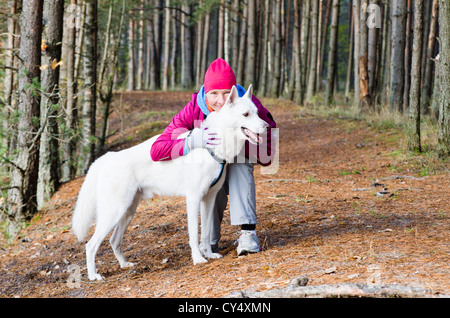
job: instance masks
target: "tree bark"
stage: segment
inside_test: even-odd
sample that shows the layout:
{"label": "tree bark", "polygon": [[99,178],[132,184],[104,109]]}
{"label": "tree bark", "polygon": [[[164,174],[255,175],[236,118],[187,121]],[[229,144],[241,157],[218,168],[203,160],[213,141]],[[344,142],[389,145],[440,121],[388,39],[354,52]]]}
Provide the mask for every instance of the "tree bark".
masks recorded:
{"label": "tree bark", "polygon": [[[351,9],[349,13],[350,19],[350,45],[348,58],[347,73],[346,77],[345,96],[345,102],[348,103],[350,99],[350,98],[351,76],[353,68],[354,40],[354,16],[352,12],[352,10]],[[352,4],[349,5],[352,7]]]}
{"label": "tree bark", "polygon": [[15,59],[14,51],[15,47],[15,38],[16,20],[14,15],[16,14],[17,0],[8,0],[9,14],[7,21],[8,26],[7,29],[8,34],[7,35],[5,57],[4,94],[4,103],[8,106],[4,108],[0,114],[2,120],[1,124],[4,125],[0,129],[4,134],[2,140],[0,142],[6,150],[6,157],[13,153],[15,146],[15,135],[10,133],[16,128],[11,126],[9,122],[11,114],[17,106],[14,91],[14,84],[17,80],[17,76],[14,71]]}
{"label": "tree bark", "polygon": [[295,19],[293,37],[294,35],[293,45],[294,73],[295,77],[294,82],[294,90],[293,99],[295,103],[300,104],[301,102],[301,95],[302,91],[301,82],[301,56],[300,33],[301,33],[300,26],[300,4],[298,0],[294,0],[294,15]]}
{"label": "tree bark", "polygon": [[232,44],[231,57],[231,61],[232,69],[236,71],[237,69],[239,54],[239,12],[240,0],[232,0],[232,15],[231,13],[232,19]]}
{"label": "tree bark", "polygon": [[170,72],[171,70],[170,88],[175,91],[177,80],[177,59],[178,53],[179,27],[179,23],[176,21],[179,21],[179,11],[177,10],[173,10],[172,17],[173,17],[172,30],[172,44],[170,58]]}
{"label": "tree bark", "polygon": [[102,114],[100,132],[98,139],[97,153],[101,153],[103,149],[106,142],[107,134],[108,121],[110,113],[110,108],[113,98],[113,92],[114,78],[118,67],[118,63],[119,47],[122,31],[124,21],[126,0],[122,0],[122,8],[118,30],[117,34],[114,37],[115,39],[112,46],[109,50],[109,54],[104,56],[104,63],[109,65],[108,70],[110,71],[102,75],[101,83],[105,83],[105,85],[99,85],[99,89],[100,98],[102,102]]}
{"label": "tree bark", "polygon": [[40,120],[40,94],[39,87],[41,52],[42,19],[43,9],[43,0],[31,0],[23,2],[20,24],[21,33],[19,59],[19,94],[17,138],[17,148],[21,150],[17,156],[11,164],[14,168],[12,172],[11,186],[8,195],[10,201],[7,213],[9,218],[8,230],[14,237],[20,228],[24,226],[26,221],[31,219],[37,211],[37,203],[36,196],[39,162]]}
{"label": "tree bark", "polygon": [[218,39],[217,58],[225,59],[224,58],[224,11],[223,0],[221,0],[221,4],[219,5],[218,14]]}
{"label": "tree bark", "polygon": [[[322,84],[323,66],[324,62],[325,50],[325,46],[327,38],[328,30],[328,26],[331,12],[331,8],[332,0],[327,0],[325,16],[321,17],[322,12],[323,14],[323,4],[324,0],[321,0],[319,8],[319,37],[318,46],[319,44],[318,52],[317,69],[316,82],[316,86],[318,90],[323,90]],[[322,19],[324,21],[322,24]]]}
{"label": "tree bark", "polygon": [[405,39],[406,17],[406,0],[392,0],[391,3],[392,31],[392,45],[390,79],[390,106],[392,111],[402,112],[403,110],[405,67],[404,59],[405,55]]}
{"label": "tree bark", "polygon": [[65,121],[65,128],[63,132],[63,152],[62,179],[63,182],[68,181],[75,177],[76,171],[74,154],[76,149],[75,134],[78,119],[77,102],[76,92],[77,88],[77,82],[74,77],[75,73],[75,58],[76,36],[76,20],[77,0],[71,0],[65,30],[67,34],[67,43],[63,44],[66,48],[66,88]]}
{"label": "tree bark", "polygon": [[[432,94],[432,84],[434,64],[433,60],[434,56],[436,39],[437,27],[439,12],[439,4],[438,0],[433,0],[431,13],[430,32],[428,36],[426,56],[424,73],[422,93],[422,109],[425,114],[430,114],[430,101]],[[439,23],[440,29],[442,27]],[[437,84],[435,81],[435,85]]]}
{"label": "tree bark", "polygon": [[[204,33],[205,26],[204,23],[204,17],[200,18],[199,17],[197,23],[196,36],[196,62],[195,79],[195,83],[196,87],[200,87],[202,86],[203,78],[203,72],[201,68],[202,62],[203,57],[202,52]],[[199,6],[202,6],[203,2],[204,1],[199,0]]]}
{"label": "tree bark", "polygon": [[248,27],[247,29],[248,13],[248,5],[246,4],[246,0],[243,0],[243,14],[241,24],[241,30],[239,48],[239,52],[237,72],[236,75],[237,83],[242,83],[245,79],[244,75],[245,69],[245,63],[246,45],[247,33]]}
{"label": "tree bark", "polygon": [[[132,17],[130,17],[129,20],[128,41],[128,51],[129,55],[128,64],[128,90],[130,91],[134,91],[136,86],[135,77],[136,68],[135,65],[135,49],[134,47],[135,41],[134,22]],[[129,14],[131,15],[131,11]]]}
{"label": "tree bark", "polygon": [[353,104],[356,109],[359,109],[360,103],[360,94],[361,90],[360,85],[360,44],[360,0],[353,0],[353,10],[354,32],[354,90],[354,102]]}
{"label": "tree bark", "polygon": [[[248,26],[247,37],[247,58],[245,64],[245,79],[244,84],[246,88],[250,83],[255,85],[256,75],[256,8],[256,0],[248,0],[248,21],[247,28]],[[277,0],[278,2],[281,0]]]}
{"label": "tree bark", "polygon": [[422,46],[423,18],[423,13],[424,5],[423,0],[415,0],[414,13],[414,39],[412,57],[411,83],[410,92],[409,118],[408,141],[408,150],[421,152],[420,126],[421,86],[421,74]]}
{"label": "tree bark", "polygon": [[310,65],[309,76],[307,86],[306,96],[306,100],[308,103],[312,103],[312,100],[315,94],[315,81],[317,65],[317,59],[318,37],[318,1],[314,0],[312,2],[311,25],[311,48]]}
{"label": "tree bark", "polygon": [[440,297],[436,295],[431,290],[418,287],[395,285],[380,285],[372,284],[350,283],[333,284],[327,285],[308,286],[300,285],[296,286],[292,283],[283,289],[275,289],[261,292],[245,291],[240,291],[231,293],[226,297],[233,298],[425,298]]}
{"label": "tree bark", "polygon": [[[370,104],[372,108],[375,103],[375,97],[374,99],[375,92],[377,73],[378,70],[377,67],[379,48],[378,50],[379,44],[379,28],[375,26],[375,27],[371,26],[368,31],[368,68],[367,66],[368,74],[368,84],[369,88]],[[370,0],[370,5],[374,5],[378,6],[378,0]],[[376,14],[377,12],[371,11],[371,15]],[[381,14],[381,9],[378,13],[380,14]]]}
{"label": "tree bark", "polygon": [[281,31],[281,0],[277,0],[273,2],[274,7],[273,16],[273,36],[272,41],[274,44],[274,49],[272,57],[272,72],[270,88],[270,97],[278,97],[280,92],[279,86],[280,88],[281,68],[281,46],[282,42]]}
{"label": "tree bark", "polygon": [[169,87],[169,69],[170,47],[170,24],[171,26],[170,0],[166,0],[164,12],[164,33],[163,56],[163,62],[164,60],[163,69],[162,90],[167,91]]}
{"label": "tree bark", "polygon": [[203,85],[204,77],[206,70],[207,66],[208,48],[209,39],[210,27],[210,13],[207,13],[204,20],[204,34],[202,52],[202,58],[200,70],[200,81],[201,85]]}
{"label": "tree bark", "polygon": [[328,63],[327,82],[326,89],[325,102],[326,106],[330,106],[333,101],[334,83],[335,83],[334,79],[336,74],[337,62],[337,51],[338,33],[339,17],[339,13],[340,5],[339,0],[333,0],[332,5],[332,16],[330,37],[329,52]]}
{"label": "tree bark", "polygon": [[411,50],[412,30],[412,0],[407,0],[406,26],[405,33],[405,61],[404,59],[405,67],[404,91],[403,104],[403,112],[407,112],[409,108],[409,99],[411,80],[411,60],[412,48]]}
{"label": "tree bark", "polygon": [[57,123],[59,100],[59,73],[60,67],[56,65],[61,59],[61,55],[63,28],[64,6],[64,0],[49,0],[44,2],[43,14],[43,18],[45,22],[45,30],[43,40],[47,46],[46,50],[41,59],[41,65],[49,65],[41,73],[41,86],[43,93],[41,100],[41,127],[43,127],[40,144],[40,155],[37,197],[38,209],[42,208],[58,188],[60,184],[59,144],[58,139],[59,135],[58,122]]}
{"label": "tree bark", "polygon": [[182,62],[182,89],[190,89],[193,84],[193,54],[192,41],[193,31],[190,25],[190,21],[191,7],[187,4],[183,4],[182,8],[184,20],[185,22],[181,24],[184,31],[184,35],[183,38],[185,43],[181,46],[184,53],[184,58]]}
{"label": "tree bark", "polygon": [[439,17],[440,37],[439,35],[440,43],[440,53],[438,65],[440,93],[439,96],[439,116],[438,123],[439,127],[438,136],[438,152],[441,157],[448,157],[450,154],[450,3],[446,0],[439,0]]}
{"label": "tree bark", "polygon": [[370,104],[369,85],[368,60],[368,37],[367,14],[368,0],[362,0],[361,5],[359,17],[360,21],[360,40],[359,63],[359,68],[360,90],[360,98],[361,108],[367,109]]}
{"label": "tree bark", "polygon": [[144,34],[144,2],[145,1],[141,0],[139,14],[139,31],[138,46],[137,73],[136,86],[136,90],[141,90],[143,89],[144,77],[144,43],[145,39]]}
{"label": "tree bark", "polygon": [[84,27],[85,30],[84,35],[85,49],[83,61],[84,67],[84,99],[82,109],[81,154],[81,164],[82,174],[87,173],[88,168],[95,159],[96,129],[95,123],[96,115],[96,108],[97,68],[97,0],[92,0],[87,2],[86,3],[86,15]]}
{"label": "tree bark", "polygon": [[305,95],[306,85],[307,72],[308,50],[309,37],[310,31],[309,33],[310,27],[310,16],[311,0],[304,0],[303,3],[302,14],[301,37],[301,49],[300,47],[301,55],[301,83],[300,100],[300,104],[303,104]]}
{"label": "tree bark", "polygon": [[[262,54],[262,66],[261,75],[259,79],[259,88],[258,90],[260,95],[266,96],[267,92],[268,82],[267,78],[269,61],[269,51],[270,47],[269,42],[269,32],[270,26],[269,22],[270,12],[270,0],[265,0],[264,3],[264,34],[262,46],[263,53]],[[298,0],[293,0],[296,1]]]}

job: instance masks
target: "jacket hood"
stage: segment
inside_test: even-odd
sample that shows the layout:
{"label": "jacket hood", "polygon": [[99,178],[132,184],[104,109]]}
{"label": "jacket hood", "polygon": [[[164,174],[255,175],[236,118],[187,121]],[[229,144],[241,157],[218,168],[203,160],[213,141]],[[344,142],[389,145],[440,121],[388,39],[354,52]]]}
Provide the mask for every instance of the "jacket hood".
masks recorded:
{"label": "jacket hood", "polygon": [[[205,116],[208,116],[210,113],[206,104],[206,98],[204,84],[199,91],[197,95],[197,103],[200,109],[201,109]],[[246,91],[241,85],[238,84],[236,85],[239,97],[241,97],[245,95]]]}

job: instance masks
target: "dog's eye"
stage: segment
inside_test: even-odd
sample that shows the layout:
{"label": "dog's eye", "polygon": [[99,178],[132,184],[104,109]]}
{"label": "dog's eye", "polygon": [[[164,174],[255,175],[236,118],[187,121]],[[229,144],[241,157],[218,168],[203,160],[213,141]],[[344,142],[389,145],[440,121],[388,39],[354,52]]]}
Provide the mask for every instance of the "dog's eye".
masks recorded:
{"label": "dog's eye", "polygon": [[244,117],[248,117],[250,114],[251,113],[247,112],[243,114]]}

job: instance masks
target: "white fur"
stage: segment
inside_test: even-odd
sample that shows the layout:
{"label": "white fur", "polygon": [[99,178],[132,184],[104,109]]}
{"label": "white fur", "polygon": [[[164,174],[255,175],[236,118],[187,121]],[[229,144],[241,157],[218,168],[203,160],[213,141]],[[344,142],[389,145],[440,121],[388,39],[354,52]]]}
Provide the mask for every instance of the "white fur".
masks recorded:
{"label": "white fur", "polygon": [[[150,156],[150,149],[158,135],[138,145],[118,152],[109,152],[94,162],[91,166],[81,188],[72,221],[72,228],[79,241],[83,240],[92,224],[96,219],[96,230],[86,246],[86,257],[89,280],[100,280],[104,278],[96,271],[95,256],[100,245],[106,236],[114,229],[110,242],[114,253],[121,267],[128,267],[134,264],[127,262],[122,252],[122,244],[123,236],[141,199],[148,199],[154,195],[185,196],[186,201],[188,220],[189,243],[194,264],[207,262],[205,258],[221,258],[220,254],[212,252],[210,244],[210,232],[212,221],[212,211],[217,192],[223,185],[226,169],[216,184],[210,189],[211,184],[219,174],[221,166],[204,148],[194,149],[187,155],[168,161],[153,161]],[[258,117],[256,107],[252,102],[252,85],[241,99],[234,86],[222,110],[209,115],[202,125],[215,128],[222,139],[222,144],[213,149],[216,157],[229,162],[240,152],[247,138],[240,128],[244,127],[256,133],[264,133],[269,125]],[[198,241],[198,210],[201,214],[201,246]]]}

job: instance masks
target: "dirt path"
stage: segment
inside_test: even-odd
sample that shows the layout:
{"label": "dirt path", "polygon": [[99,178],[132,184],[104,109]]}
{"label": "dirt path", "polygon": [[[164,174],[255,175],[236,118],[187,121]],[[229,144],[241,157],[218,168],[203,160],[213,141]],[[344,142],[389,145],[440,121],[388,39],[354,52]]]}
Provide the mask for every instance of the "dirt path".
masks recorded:
{"label": "dirt path", "polygon": [[[368,127],[362,122],[312,115],[292,104],[276,100],[264,100],[264,104],[271,110],[280,128],[279,165],[276,174],[262,174],[259,168],[255,168],[258,216],[258,234],[263,247],[263,252],[237,258],[234,244],[237,229],[229,224],[229,211],[225,212],[221,253],[225,257],[194,267],[190,260],[184,202],[182,198],[157,197],[141,203],[125,237],[124,250],[130,261],[138,263],[134,269],[120,269],[107,241],[101,246],[97,257],[98,269],[107,279],[103,282],[89,282],[86,277],[84,245],[77,243],[70,230],[72,212],[82,180],[78,179],[64,185],[47,206],[12,245],[0,239],[0,297],[222,297],[233,291],[247,289],[258,291],[284,287],[294,278],[301,275],[309,277],[309,285],[376,281],[382,284],[396,284],[422,286],[443,293],[450,293],[449,195],[450,175],[441,165],[435,173],[423,165],[426,158],[410,157],[399,152],[400,135],[394,130]],[[123,94],[122,103],[117,97],[110,127],[117,132],[109,140],[112,149],[119,149],[145,139],[165,127],[175,113],[190,97],[189,93],[145,93]],[[71,279],[77,277],[77,270],[81,271],[81,282]]]}

